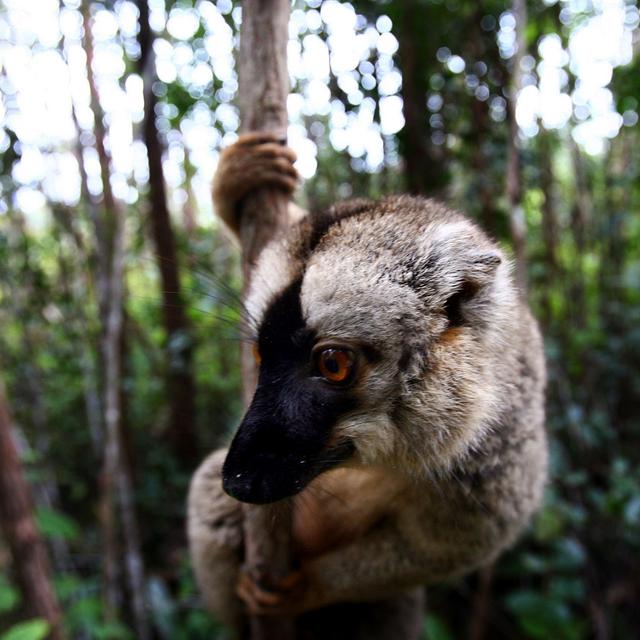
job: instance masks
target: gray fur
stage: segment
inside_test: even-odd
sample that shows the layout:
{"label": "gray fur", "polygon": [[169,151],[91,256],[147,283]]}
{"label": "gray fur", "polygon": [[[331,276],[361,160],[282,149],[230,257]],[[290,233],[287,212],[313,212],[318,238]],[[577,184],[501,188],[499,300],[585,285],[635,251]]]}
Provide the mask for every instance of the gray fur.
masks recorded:
{"label": "gray fur", "polygon": [[[540,503],[546,479],[547,449],[543,425],[545,372],[541,338],[534,320],[514,289],[509,263],[498,246],[467,218],[433,201],[400,195],[377,202],[361,201],[336,205],[324,221],[306,217],[264,250],[257,264],[247,304],[257,324],[272,300],[294,280],[302,277],[301,301],[305,322],[321,336],[372,343],[382,356],[357,382],[361,409],[342,418],[335,426],[333,435],[350,437],[358,450],[352,468],[380,472],[394,488],[393,498],[385,497],[377,524],[357,538],[310,559],[305,569],[313,584],[311,607],[388,597],[415,586],[459,576],[489,562],[514,541]],[[222,493],[216,476],[220,452],[205,462],[193,480],[189,501],[189,535],[197,577],[209,607],[218,613],[232,611],[230,595],[240,542],[238,505]],[[445,311],[448,299],[461,290],[466,293],[459,306],[464,320],[460,327],[449,327]],[[331,471],[315,479],[309,490],[331,480]],[[229,530],[215,526],[219,512]]]}

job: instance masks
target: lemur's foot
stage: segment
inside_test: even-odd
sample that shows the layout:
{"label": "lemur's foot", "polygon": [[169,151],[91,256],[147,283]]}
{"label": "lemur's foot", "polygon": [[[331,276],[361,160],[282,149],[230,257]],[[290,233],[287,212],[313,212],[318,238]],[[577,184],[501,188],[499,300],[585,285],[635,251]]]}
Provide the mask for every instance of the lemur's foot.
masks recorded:
{"label": "lemur's foot", "polygon": [[262,187],[276,188],[291,196],[299,183],[299,175],[294,166],[296,155],[294,151],[286,146],[280,137],[268,132],[243,134],[236,142],[224,150],[221,154],[213,186],[214,205],[219,216],[233,229],[237,226],[235,218],[238,205],[249,192]]}
{"label": "lemur's foot", "polygon": [[298,614],[313,607],[309,601],[309,589],[303,571],[295,571],[286,576],[272,589],[268,590],[259,585],[256,581],[248,572],[243,570],[240,573],[236,589],[236,593],[246,605],[250,613],[254,615],[287,615]]}

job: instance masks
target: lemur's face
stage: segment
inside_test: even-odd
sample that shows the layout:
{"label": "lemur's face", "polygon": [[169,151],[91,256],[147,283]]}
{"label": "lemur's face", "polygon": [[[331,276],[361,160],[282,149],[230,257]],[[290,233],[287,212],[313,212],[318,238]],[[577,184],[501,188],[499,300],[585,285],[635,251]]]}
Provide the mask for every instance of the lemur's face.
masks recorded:
{"label": "lemur's face", "polygon": [[[286,240],[267,248],[258,263],[247,305],[256,328],[256,352],[261,366],[254,398],[234,438],[223,469],[224,490],[239,500],[254,503],[269,503],[299,493],[317,474],[348,461],[381,464],[393,459],[400,447],[421,446],[420,461],[424,464],[425,448],[442,449],[448,437],[459,440],[463,437],[447,426],[448,435],[426,431],[423,425],[407,426],[407,411],[414,400],[433,404],[424,409],[437,429],[440,422],[453,419],[462,408],[467,415],[477,399],[465,383],[464,367],[447,369],[437,346],[452,321],[445,301],[459,289],[438,296],[439,283],[421,282],[435,273],[443,282],[450,278],[432,252],[412,243],[413,229],[375,228],[375,220],[333,225],[318,244],[310,246],[309,229],[303,225]],[[429,380],[432,376],[446,377],[445,389]],[[426,387],[439,390],[436,395],[425,395]]]}
{"label": "lemur's face", "polygon": [[223,473],[225,489],[239,500],[255,503],[272,502],[297,493],[316,475],[350,457],[354,451],[350,439],[331,440],[332,433],[339,418],[358,406],[356,381],[368,355],[355,344],[345,341],[322,340],[307,324],[303,318],[300,296],[302,283],[298,280],[294,282],[275,299],[262,320],[256,345],[256,354],[260,363],[258,383],[254,397],[229,450]]}

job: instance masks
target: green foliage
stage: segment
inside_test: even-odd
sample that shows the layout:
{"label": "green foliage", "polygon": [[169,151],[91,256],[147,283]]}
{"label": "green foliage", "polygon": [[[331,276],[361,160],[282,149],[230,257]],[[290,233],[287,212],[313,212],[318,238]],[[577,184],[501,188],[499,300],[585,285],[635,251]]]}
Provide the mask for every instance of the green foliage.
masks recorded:
{"label": "green foliage", "polygon": [[584,622],[576,619],[572,614],[567,602],[566,594],[562,590],[554,592],[553,589],[546,593],[538,591],[522,591],[513,593],[506,598],[506,605],[515,615],[519,624],[528,637],[538,639],[556,638],[560,640],[577,640],[584,637],[585,627]]}
{"label": "green foliage", "polygon": [[9,583],[5,576],[0,573],[0,615],[10,612],[18,605],[20,598],[18,591]]}
{"label": "green foliage", "polygon": [[36,519],[40,532],[47,538],[51,538],[62,539],[71,541],[77,539],[79,535],[79,530],[77,525],[71,517],[60,512],[42,507],[38,507],[36,511]]}
{"label": "green foliage", "polygon": [[[86,634],[92,640],[132,640],[135,636],[128,627],[118,622],[106,620],[102,601],[98,596],[87,594],[75,597],[68,605],[65,610],[65,623],[72,635],[79,634]],[[80,594],[82,594],[82,585],[78,581],[77,586],[81,588]]]}
{"label": "green foliage", "polygon": [[20,623],[14,626],[8,631],[0,636],[0,640],[44,640],[47,636],[51,627],[46,621],[39,619],[34,619]]}
{"label": "green foliage", "polygon": [[424,640],[453,640],[454,638],[449,629],[446,622],[436,615],[431,613],[427,615],[424,626],[423,637]]}

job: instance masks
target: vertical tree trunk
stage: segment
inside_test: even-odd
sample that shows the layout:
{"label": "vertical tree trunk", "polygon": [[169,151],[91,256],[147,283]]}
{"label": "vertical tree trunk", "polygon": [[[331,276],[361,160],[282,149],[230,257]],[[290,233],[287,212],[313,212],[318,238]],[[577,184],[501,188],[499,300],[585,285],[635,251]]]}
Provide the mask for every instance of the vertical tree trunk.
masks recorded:
{"label": "vertical tree trunk", "polygon": [[[590,222],[592,217],[590,196],[591,188],[585,169],[582,151],[570,136],[569,143],[575,178],[574,193],[574,201],[571,212],[571,222],[570,231],[574,242],[575,254],[570,295],[572,300],[572,326],[584,329],[587,321],[587,307],[586,282],[584,264],[584,257],[588,249],[589,232]],[[610,193],[608,188],[605,193]],[[609,262],[603,259],[603,263]]]}
{"label": "vertical tree trunk", "polygon": [[92,221],[95,227],[96,237],[105,240],[97,244],[96,249],[98,260],[98,300],[101,317],[104,317],[109,293],[108,288],[110,258],[110,252],[113,232],[109,214],[116,207],[110,183],[110,158],[105,146],[106,133],[104,123],[104,115],[100,106],[99,98],[93,72],[93,42],[91,33],[91,20],[88,2],[83,2],[81,6],[83,21],[83,46],[86,56],[86,63],[87,79],[90,91],[90,104],[94,119],[94,128],[95,146],[98,156],[100,166],[102,187],[102,201],[103,209],[106,214],[101,216],[97,215]]}
{"label": "vertical tree trunk", "polygon": [[[499,214],[496,205],[496,188],[489,169],[491,165],[490,151],[491,139],[495,124],[490,121],[489,100],[480,101],[475,95],[470,94],[472,122],[467,140],[471,153],[471,164],[472,174],[470,181],[475,194],[474,202],[469,203],[475,210],[484,229],[496,237],[499,230]],[[491,67],[499,57],[498,48],[495,38],[491,38],[491,44],[487,47],[487,34],[481,29],[481,21],[484,14],[484,7],[479,3],[476,10],[472,15],[469,25],[470,35],[469,48],[474,59],[478,61],[486,61]]]}
{"label": "vertical tree trunk", "polygon": [[[83,377],[83,392],[85,404],[85,410],[94,452],[98,457],[102,449],[103,430],[101,401],[99,393],[99,381],[97,361],[99,357],[91,339],[87,316],[76,318],[84,336],[80,360]],[[72,101],[72,116],[77,136],[75,155],[78,163],[80,178],[82,201],[87,206],[90,220],[93,227],[95,238],[99,237],[100,223],[100,211],[99,204],[89,190],[88,185],[88,177],[84,161],[80,127],[77,119],[75,106]],[[100,270],[99,246],[93,249],[85,248],[78,232],[71,234],[79,255],[79,263],[89,266],[83,269],[80,281],[74,282],[75,295],[80,298],[83,291],[96,290],[93,276],[96,261]]]}
{"label": "vertical tree trunk", "polygon": [[[554,190],[554,177],[552,161],[552,146],[549,132],[543,131],[539,135],[540,185],[544,198],[542,209],[542,232],[545,249],[545,265],[547,272],[547,282],[552,283],[557,282],[559,275],[559,268],[557,251],[558,239],[558,223],[556,207],[556,200]],[[543,289],[543,305],[545,326],[550,328],[552,321],[552,311],[550,297],[551,285]]]}
{"label": "vertical tree trunk", "polygon": [[[436,61],[437,40],[435,36],[437,32],[433,24],[435,13],[431,7],[415,0],[407,0],[398,4],[398,30],[399,46],[398,65],[403,78],[401,93],[403,101],[404,128],[399,134],[400,149],[405,163],[404,173],[406,177],[407,189],[410,193],[432,195],[436,194],[443,189],[447,182],[447,175],[445,159],[441,148],[435,146],[431,140],[431,132],[426,105],[429,76],[429,71]],[[429,34],[425,36],[425,27],[429,23]]]}
{"label": "vertical tree trunk", "polygon": [[[244,0],[239,59],[239,102],[242,131],[270,130],[280,134],[286,139],[287,123],[286,98],[289,91],[286,54],[288,36],[289,0]],[[268,587],[289,573],[291,569],[290,519],[286,508],[262,507],[246,507],[245,515],[246,561],[250,572],[258,582]],[[276,190],[263,189],[246,198],[242,209],[240,234],[243,254],[242,259],[245,296],[249,285],[252,268],[262,248],[288,221],[287,208],[289,199]],[[294,633],[292,620],[253,617],[251,621],[251,640],[288,640]],[[256,385],[256,366],[250,347],[242,345],[242,369],[245,405],[249,403]]]}
{"label": "vertical tree trunk", "polygon": [[521,85],[521,61],[525,53],[525,32],[527,16],[525,0],[513,0],[512,10],[516,21],[516,50],[512,60],[512,64],[507,112],[509,128],[507,159],[506,189],[509,209],[510,226],[515,258],[515,278],[521,297],[527,297],[526,251],[526,223],[522,201],[522,186],[521,165],[518,146],[518,126],[516,120],[516,104]]}
{"label": "vertical tree trunk", "polygon": [[184,157],[184,161],[183,165],[185,174],[185,180],[183,186],[186,193],[186,200],[183,209],[183,221],[185,230],[189,238],[193,239],[197,226],[197,221],[196,217],[198,208],[197,201],[192,185],[192,180],[195,174],[196,170],[191,161],[189,150],[183,140]]}
{"label": "vertical tree trunk", "polygon": [[125,551],[125,563],[131,599],[131,606],[137,638],[141,640],[148,640],[150,636],[146,608],[144,571],[134,506],[133,491],[129,468],[124,459],[121,432],[121,374],[122,366],[121,359],[122,351],[121,347],[123,319],[124,239],[124,217],[119,209],[116,209],[117,215],[115,222],[109,292],[103,350],[105,371],[105,429],[106,435],[104,480],[106,501],[110,508],[114,504],[116,495],[120,507]]}
{"label": "vertical tree trunk", "polygon": [[472,602],[472,612],[469,630],[469,640],[484,640],[491,631],[490,627],[491,601],[491,592],[495,565],[493,563],[479,570],[477,578],[477,583]]}
{"label": "vertical tree trunk", "polygon": [[122,338],[124,283],[124,228],[125,214],[119,202],[114,199],[110,186],[110,159],[105,146],[104,114],[101,107],[92,68],[93,50],[91,23],[87,2],[82,4],[84,27],[83,45],[87,56],[87,77],[91,95],[91,106],[94,114],[96,146],[100,163],[103,188],[102,215],[95,220],[95,231],[99,257],[98,295],[102,328],[102,356],[104,371],[104,412],[105,440],[104,463],[101,480],[102,493],[100,506],[105,544],[105,589],[108,614],[114,618],[120,604],[117,519],[115,509],[117,504],[120,509],[125,557],[125,568],[131,599],[131,609],[137,639],[146,640],[150,637],[145,600],[145,587],[144,572],[135,512],[131,474],[123,456],[121,388],[122,368]]}
{"label": "vertical tree trunk", "polygon": [[154,36],[150,27],[147,0],[136,0],[140,14],[138,40],[140,47],[139,72],[143,78],[144,98],[143,136],[147,151],[149,168],[150,224],[161,280],[163,303],[163,318],[166,335],[168,356],[168,374],[166,383],[170,405],[169,441],[184,469],[190,471],[195,465],[197,458],[195,386],[193,375],[193,359],[192,336],[186,315],[180,281],[175,237],[168,208],[162,162],[162,150],[155,119],[156,98],[152,88],[155,78],[153,47]]}
{"label": "vertical tree trunk", "polygon": [[[101,109],[92,67],[93,57],[93,44],[89,6],[87,2],[83,2],[81,8],[83,19],[83,47],[86,54],[86,70],[91,99],[91,109],[94,115],[94,130],[95,144],[100,164],[103,195],[101,207],[96,207],[92,221],[94,228],[96,251],[98,258],[97,283],[97,293],[100,319],[104,334],[110,294],[110,273],[112,241],[112,222],[110,217],[115,208],[115,204],[110,185],[109,159],[105,146],[105,133],[103,114]],[[117,525],[113,507],[113,488],[105,467],[100,474],[101,493],[99,509],[103,538],[104,556],[103,563],[105,608],[108,617],[113,617],[119,609],[121,601],[118,576],[118,558]]]}
{"label": "vertical tree trunk", "polygon": [[45,546],[37,529],[33,516],[32,499],[11,433],[11,420],[1,384],[0,385],[0,528],[9,547],[17,579],[27,614],[31,616],[46,619],[51,626],[50,640],[60,640],[64,637],[61,628],[61,615],[58,603],[50,583],[50,567]]}
{"label": "vertical tree trunk", "polygon": [[[34,314],[39,315],[43,313],[44,303],[41,296],[36,292],[38,275],[32,263],[31,249],[32,245],[25,224],[24,216],[18,211],[13,211],[10,220],[10,234],[15,233],[14,251],[19,255],[21,279],[19,283],[11,278],[5,279],[0,287],[0,294],[5,296],[11,313],[21,324],[23,329],[20,341],[21,357],[24,362],[19,380],[19,387],[23,400],[29,408],[27,420],[32,428],[33,444],[41,459],[39,478],[32,483],[31,491],[36,507],[55,508],[59,507],[59,489],[54,471],[50,462],[51,439],[45,397],[43,373],[38,365],[37,358],[41,341],[31,319]],[[50,541],[54,570],[64,570],[69,568],[69,554],[67,545],[65,540],[55,538]]]}

